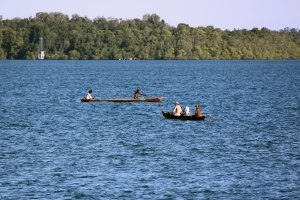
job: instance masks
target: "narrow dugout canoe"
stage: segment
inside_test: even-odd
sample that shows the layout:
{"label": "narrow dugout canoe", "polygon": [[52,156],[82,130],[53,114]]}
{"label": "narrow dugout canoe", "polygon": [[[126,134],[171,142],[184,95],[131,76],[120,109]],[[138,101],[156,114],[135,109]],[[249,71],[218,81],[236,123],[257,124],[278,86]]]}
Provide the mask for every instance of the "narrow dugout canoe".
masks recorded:
{"label": "narrow dugout canoe", "polygon": [[161,102],[163,99],[163,97],[157,97],[153,98],[136,98],[138,99],[130,98],[126,98],[110,99],[94,99],[94,100],[83,98],[80,99],[81,102]]}
{"label": "narrow dugout canoe", "polygon": [[169,112],[163,110],[162,113],[165,118],[172,119],[187,120],[204,120],[206,117],[205,116],[197,117],[195,115],[183,116],[176,116]]}

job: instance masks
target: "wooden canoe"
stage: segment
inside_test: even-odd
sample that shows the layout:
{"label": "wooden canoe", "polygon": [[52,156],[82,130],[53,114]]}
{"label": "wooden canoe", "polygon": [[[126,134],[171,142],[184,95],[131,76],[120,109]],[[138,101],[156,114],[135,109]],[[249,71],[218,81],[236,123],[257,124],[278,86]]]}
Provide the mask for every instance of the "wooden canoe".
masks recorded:
{"label": "wooden canoe", "polygon": [[183,116],[176,116],[173,114],[169,112],[163,110],[162,113],[165,118],[171,119],[186,120],[204,120],[205,118],[205,116],[197,117],[195,115]]}
{"label": "wooden canoe", "polygon": [[163,97],[157,97],[155,98],[136,98],[138,99],[130,98],[124,98],[108,99],[96,99],[92,100],[92,99],[81,98],[80,101],[83,102],[161,102],[163,99]]}

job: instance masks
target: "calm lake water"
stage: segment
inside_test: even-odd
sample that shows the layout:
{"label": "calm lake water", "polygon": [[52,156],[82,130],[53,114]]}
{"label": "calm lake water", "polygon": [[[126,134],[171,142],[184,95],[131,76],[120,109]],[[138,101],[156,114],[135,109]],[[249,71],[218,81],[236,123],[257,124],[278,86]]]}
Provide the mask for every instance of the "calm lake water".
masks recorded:
{"label": "calm lake water", "polygon": [[[300,61],[0,61],[0,199],[298,199],[300,195]],[[125,98],[132,97],[136,88],[141,88],[150,97],[165,97],[161,103],[117,103],[105,102],[81,103],[79,99],[87,95],[88,90],[92,89],[94,98]],[[179,102],[182,107],[189,106],[191,111],[195,113],[195,105],[199,104],[204,115],[211,115],[218,119],[206,119],[202,121],[185,121],[165,119],[161,114],[162,110],[172,111],[175,101]]]}

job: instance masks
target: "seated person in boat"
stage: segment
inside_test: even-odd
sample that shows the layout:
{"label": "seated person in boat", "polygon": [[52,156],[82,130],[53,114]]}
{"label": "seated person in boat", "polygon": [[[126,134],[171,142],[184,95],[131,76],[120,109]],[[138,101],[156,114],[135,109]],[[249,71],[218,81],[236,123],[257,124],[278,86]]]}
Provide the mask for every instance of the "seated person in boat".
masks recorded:
{"label": "seated person in boat", "polygon": [[134,99],[137,99],[139,95],[147,96],[146,95],[146,94],[141,93],[141,89],[137,89],[134,95]]}
{"label": "seated person in boat", "polygon": [[173,114],[176,116],[180,116],[182,112],[182,109],[178,102],[175,102],[175,106],[173,110]]}
{"label": "seated person in boat", "polygon": [[196,109],[195,116],[197,117],[201,117],[202,116],[202,112],[199,105],[196,105]]}
{"label": "seated person in boat", "polygon": [[94,97],[92,97],[92,90],[89,90],[88,94],[87,95],[86,99],[94,100]]}
{"label": "seated person in boat", "polygon": [[182,112],[181,115],[184,116],[190,116],[189,108],[187,105]]}

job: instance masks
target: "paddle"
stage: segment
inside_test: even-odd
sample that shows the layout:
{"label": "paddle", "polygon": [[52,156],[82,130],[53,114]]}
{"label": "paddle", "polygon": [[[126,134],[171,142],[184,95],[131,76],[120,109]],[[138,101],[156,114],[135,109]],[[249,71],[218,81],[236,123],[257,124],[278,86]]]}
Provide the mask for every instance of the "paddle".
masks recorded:
{"label": "paddle", "polygon": [[141,91],[140,95],[144,96],[148,96],[147,95],[146,93],[142,93],[142,89],[140,89],[140,93]]}

